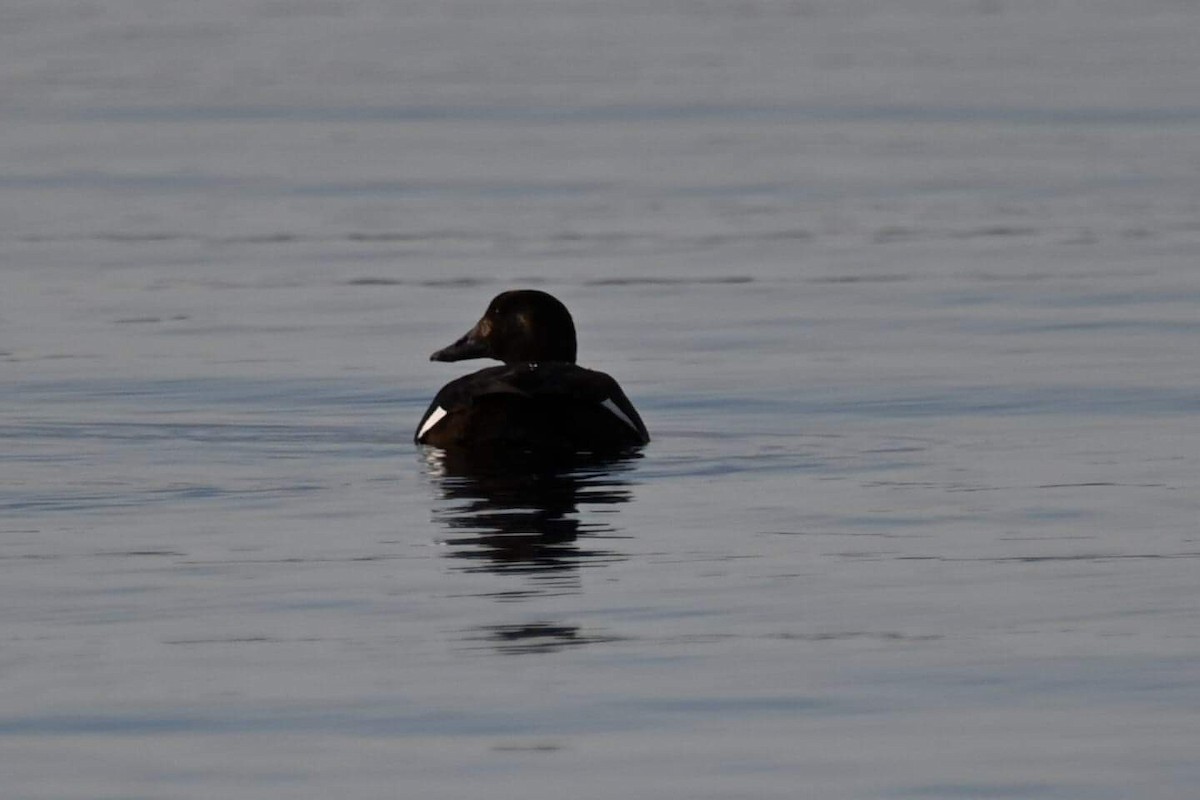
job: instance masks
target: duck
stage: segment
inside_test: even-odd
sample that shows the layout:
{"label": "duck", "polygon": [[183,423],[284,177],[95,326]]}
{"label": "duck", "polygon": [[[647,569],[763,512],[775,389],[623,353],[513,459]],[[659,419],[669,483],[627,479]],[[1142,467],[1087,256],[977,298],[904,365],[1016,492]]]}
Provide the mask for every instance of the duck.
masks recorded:
{"label": "duck", "polygon": [[500,366],[487,367],[449,382],[439,390],[417,425],[414,442],[448,450],[461,449],[569,453],[606,453],[626,451],[646,445],[651,439],[640,416],[616,380],[606,373],[578,366],[576,331],[572,317],[563,302],[541,290],[520,289],[502,292],[491,301],[481,319],[461,338],[432,354],[429,359],[440,363],[487,357],[502,362]]}

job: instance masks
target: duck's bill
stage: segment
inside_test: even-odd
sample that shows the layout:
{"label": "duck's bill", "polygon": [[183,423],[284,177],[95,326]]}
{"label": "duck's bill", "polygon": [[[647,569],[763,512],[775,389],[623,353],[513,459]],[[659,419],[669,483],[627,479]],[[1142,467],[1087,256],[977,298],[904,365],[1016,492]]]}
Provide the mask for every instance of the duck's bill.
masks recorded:
{"label": "duck's bill", "polygon": [[430,360],[434,361],[449,362],[483,357],[487,355],[486,350],[486,342],[476,337],[476,330],[472,330],[452,344],[431,354]]}

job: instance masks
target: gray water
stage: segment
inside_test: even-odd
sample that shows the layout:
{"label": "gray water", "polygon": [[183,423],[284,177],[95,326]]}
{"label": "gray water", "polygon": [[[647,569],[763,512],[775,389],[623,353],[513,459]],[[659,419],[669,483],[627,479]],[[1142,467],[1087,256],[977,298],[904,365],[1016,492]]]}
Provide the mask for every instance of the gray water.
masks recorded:
{"label": "gray water", "polygon": [[[0,5],[0,774],[5,798],[1008,798],[1195,798],[1200,790],[1200,478],[1200,83],[1200,6],[1180,1],[542,2],[80,2]],[[552,291],[575,312],[584,364],[613,373],[641,411],[655,439],[640,457],[551,474],[471,475],[409,437],[436,388],[471,366],[426,360],[475,321],[492,294],[520,285]]]}

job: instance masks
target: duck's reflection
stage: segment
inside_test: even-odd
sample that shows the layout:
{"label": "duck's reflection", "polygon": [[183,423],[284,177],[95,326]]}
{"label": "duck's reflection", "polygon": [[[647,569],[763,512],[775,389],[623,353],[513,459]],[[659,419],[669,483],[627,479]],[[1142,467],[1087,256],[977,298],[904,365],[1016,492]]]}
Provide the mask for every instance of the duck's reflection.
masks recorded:
{"label": "duck's reflection", "polygon": [[428,471],[445,501],[433,517],[450,531],[445,541],[448,557],[461,561],[463,570],[530,575],[534,585],[503,593],[511,599],[574,585],[580,566],[621,560],[625,557],[610,544],[622,534],[613,523],[612,506],[629,502],[632,496],[631,471],[640,455],[559,457],[543,459],[485,456],[432,449],[425,452]]}
{"label": "duck's reflection", "polygon": [[482,626],[471,631],[467,639],[485,643],[487,647],[503,655],[518,655],[556,652],[566,649],[601,642],[619,641],[619,637],[586,631],[579,626],[547,621],[538,621],[519,625],[500,625]]}

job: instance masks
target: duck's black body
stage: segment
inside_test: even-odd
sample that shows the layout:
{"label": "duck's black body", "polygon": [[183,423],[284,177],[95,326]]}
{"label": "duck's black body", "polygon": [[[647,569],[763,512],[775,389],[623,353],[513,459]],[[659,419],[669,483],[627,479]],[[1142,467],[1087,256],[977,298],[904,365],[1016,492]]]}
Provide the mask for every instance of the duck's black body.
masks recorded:
{"label": "duck's black body", "polygon": [[503,366],[487,368],[450,382],[439,391],[417,427],[415,442],[446,448],[507,449],[546,452],[613,452],[642,445],[650,441],[645,426],[616,381],[604,373],[576,366],[575,327],[565,307],[550,295],[538,290],[510,291],[496,297],[479,323],[459,341],[433,354],[431,360],[450,361],[479,357],[493,357],[505,362]]}
{"label": "duck's black body", "polygon": [[[457,379],[441,389],[418,427],[417,441],[445,448],[468,446],[504,447],[559,452],[616,450],[643,444],[649,440],[639,416],[611,376],[566,363],[553,362],[533,364],[514,364],[488,368]],[[430,420],[441,410],[446,412],[429,425]]]}

